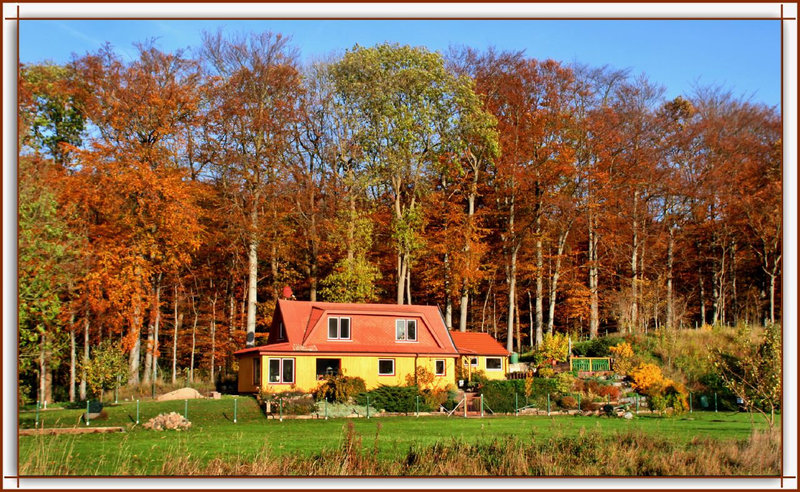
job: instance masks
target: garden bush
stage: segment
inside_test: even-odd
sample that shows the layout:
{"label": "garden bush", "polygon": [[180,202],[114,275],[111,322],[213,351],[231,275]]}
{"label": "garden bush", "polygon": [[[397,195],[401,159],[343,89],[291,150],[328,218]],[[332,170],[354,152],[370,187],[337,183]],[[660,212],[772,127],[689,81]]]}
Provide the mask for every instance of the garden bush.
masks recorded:
{"label": "garden bush", "polygon": [[366,386],[364,380],[359,377],[353,377],[341,375],[327,375],[319,387],[315,390],[315,396],[317,400],[325,399],[330,402],[336,402],[345,403],[349,400],[366,391]]}
{"label": "garden bush", "polygon": [[619,345],[625,342],[624,338],[605,336],[607,337],[599,337],[592,340],[576,342],[572,344],[572,351],[573,355],[585,357],[607,357],[612,356],[610,348],[613,346]]}
{"label": "garden bush", "polygon": [[[422,396],[417,386],[399,386],[381,385],[376,388],[367,392],[363,392],[356,397],[356,402],[360,405],[366,405],[367,399],[368,395],[370,406],[390,412],[397,412],[410,413],[416,411],[416,396]],[[420,397],[420,411],[429,411],[434,410],[424,397]]]}
{"label": "garden bush", "polygon": [[570,396],[565,396],[560,399],[558,403],[561,408],[570,409],[574,409],[578,407],[578,402],[574,397]]}
{"label": "garden bush", "polygon": [[528,380],[530,395],[526,398],[526,380],[506,380],[490,381],[483,386],[481,392],[485,399],[486,404],[495,412],[502,413],[512,413],[515,409],[515,393],[520,406],[523,406],[534,401],[540,406],[544,405],[548,394],[553,401],[558,397],[557,382],[555,378],[532,378]]}

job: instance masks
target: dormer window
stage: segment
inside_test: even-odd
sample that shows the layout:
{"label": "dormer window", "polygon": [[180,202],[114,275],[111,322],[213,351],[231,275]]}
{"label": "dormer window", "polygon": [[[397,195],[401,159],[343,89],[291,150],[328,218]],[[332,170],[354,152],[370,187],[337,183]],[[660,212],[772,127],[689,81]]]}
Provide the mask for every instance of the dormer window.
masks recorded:
{"label": "dormer window", "polygon": [[350,340],[351,336],[350,331],[350,318],[346,317],[328,317],[328,340]]}
{"label": "dormer window", "polygon": [[280,340],[284,339],[284,326],[282,322],[279,322],[278,333],[278,339]]}
{"label": "dormer window", "polygon": [[396,320],[396,341],[417,341],[417,325],[416,320]]}

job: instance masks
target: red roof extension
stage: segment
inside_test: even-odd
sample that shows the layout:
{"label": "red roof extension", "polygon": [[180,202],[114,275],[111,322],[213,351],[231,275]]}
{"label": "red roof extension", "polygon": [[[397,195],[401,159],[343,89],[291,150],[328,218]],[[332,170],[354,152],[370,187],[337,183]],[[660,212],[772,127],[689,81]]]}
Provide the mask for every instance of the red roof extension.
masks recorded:
{"label": "red roof extension", "polygon": [[508,356],[509,352],[488,333],[451,331],[450,334],[460,354],[481,355]]}
{"label": "red roof extension", "polygon": [[[269,342],[263,346],[247,348],[234,353],[238,356],[253,353],[267,353],[296,354],[308,352],[321,353],[378,354],[407,354],[456,356],[458,352],[444,324],[438,307],[434,306],[384,304],[356,304],[279,300],[270,330]],[[350,317],[350,339],[344,340],[328,339],[328,321],[329,317]],[[397,319],[417,320],[417,341],[395,341],[395,323]],[[284,328],[284,337],[280,339],[278,326],[282,321]]]}

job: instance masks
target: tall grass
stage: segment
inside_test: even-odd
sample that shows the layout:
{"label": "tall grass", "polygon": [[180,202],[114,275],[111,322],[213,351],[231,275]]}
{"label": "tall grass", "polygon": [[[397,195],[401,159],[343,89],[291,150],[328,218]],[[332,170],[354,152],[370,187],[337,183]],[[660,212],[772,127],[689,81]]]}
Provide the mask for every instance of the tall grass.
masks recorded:
{"label": "tall grass", "polygon": [[[780,468],[780,437],[776,431],[755,431],[747,441],[699,438],[683,443],[665,438],[633,432],[603,435],[596,431],[584,432],[576,436],[554,435],[541,440],[536,434],[490,439],[474,443],[453,439],[429,445],[411,445],[407,453],[397,458],[379,459],[377,454],[380,426],[371,443],[364,443],[364,437],[355,431],[351,422],[345,425],[339,447],[309,456],[272,456],[265,441],[254,457],[238,455],[222,458],[193,455],[184,442],[173,447],[163,457],[163,464],[154,474],[181,476],[543,476],[721,476],[778,475]],[[72,458],[71,446],[52,446],[46,438],[39,438],[34,449],[20,465],[20,476],[93,475]],[[141,464],[128,453],[120,452],[111,467],[114,475],[141,475],[147,473],[146,464]]]}

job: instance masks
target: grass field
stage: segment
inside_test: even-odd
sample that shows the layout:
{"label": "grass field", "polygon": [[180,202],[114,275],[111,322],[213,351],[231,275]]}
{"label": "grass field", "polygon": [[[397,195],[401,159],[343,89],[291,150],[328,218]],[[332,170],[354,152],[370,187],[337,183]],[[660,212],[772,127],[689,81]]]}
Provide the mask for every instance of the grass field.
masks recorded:
{"label": "grass field", "polygon": [[[136,403],[132,402],[106,407],[108,419],[91,422],[91,427],[120,426],[126,428],[126,433],[46,436],[20,436],[20,470],[22,475],[110,475],[127,474],[138,475],[180,473],[180,469],[165,467],[165,460],[182,460],[201,468],[213,462],[245,463],[256,460],[319,460],[320,456],[341,451],[356,435],[365,453],[380,461],[402,461],[418,450],[447,443],[472,446],[509,439],[522,443],[566,440],[579,445],[586,435],[611,442],[624,438],[649,437],[667,447],[684,448],[700,441],[714,448],[714,443],[741,444],[765,426],[757,420],[752,424],[747,413],[701,412],[666,418],[650,415],[640,415],[631,420],[617,418],[570,416],[499,416],[484,418],[438,417],[386,417],[369,419],[291,420],[267,419],[251,397],[238,398],[237,423],[233,423],[234,398],[226,397],[220,400],[188,400],[188,416],[193,428],[184,432],[169,431],[159,432],[146,430],[136,424]],[[83,410],[45,410],[39,413],[40,427],[86,427],[79,420]],[[157,414],[172,411],[184,414],[184,400],[165,402],[141,402],[139,419],[141,424]],[[35,412],[24,412],[20,414],[20,427],[33,428],[35,420]]]}

